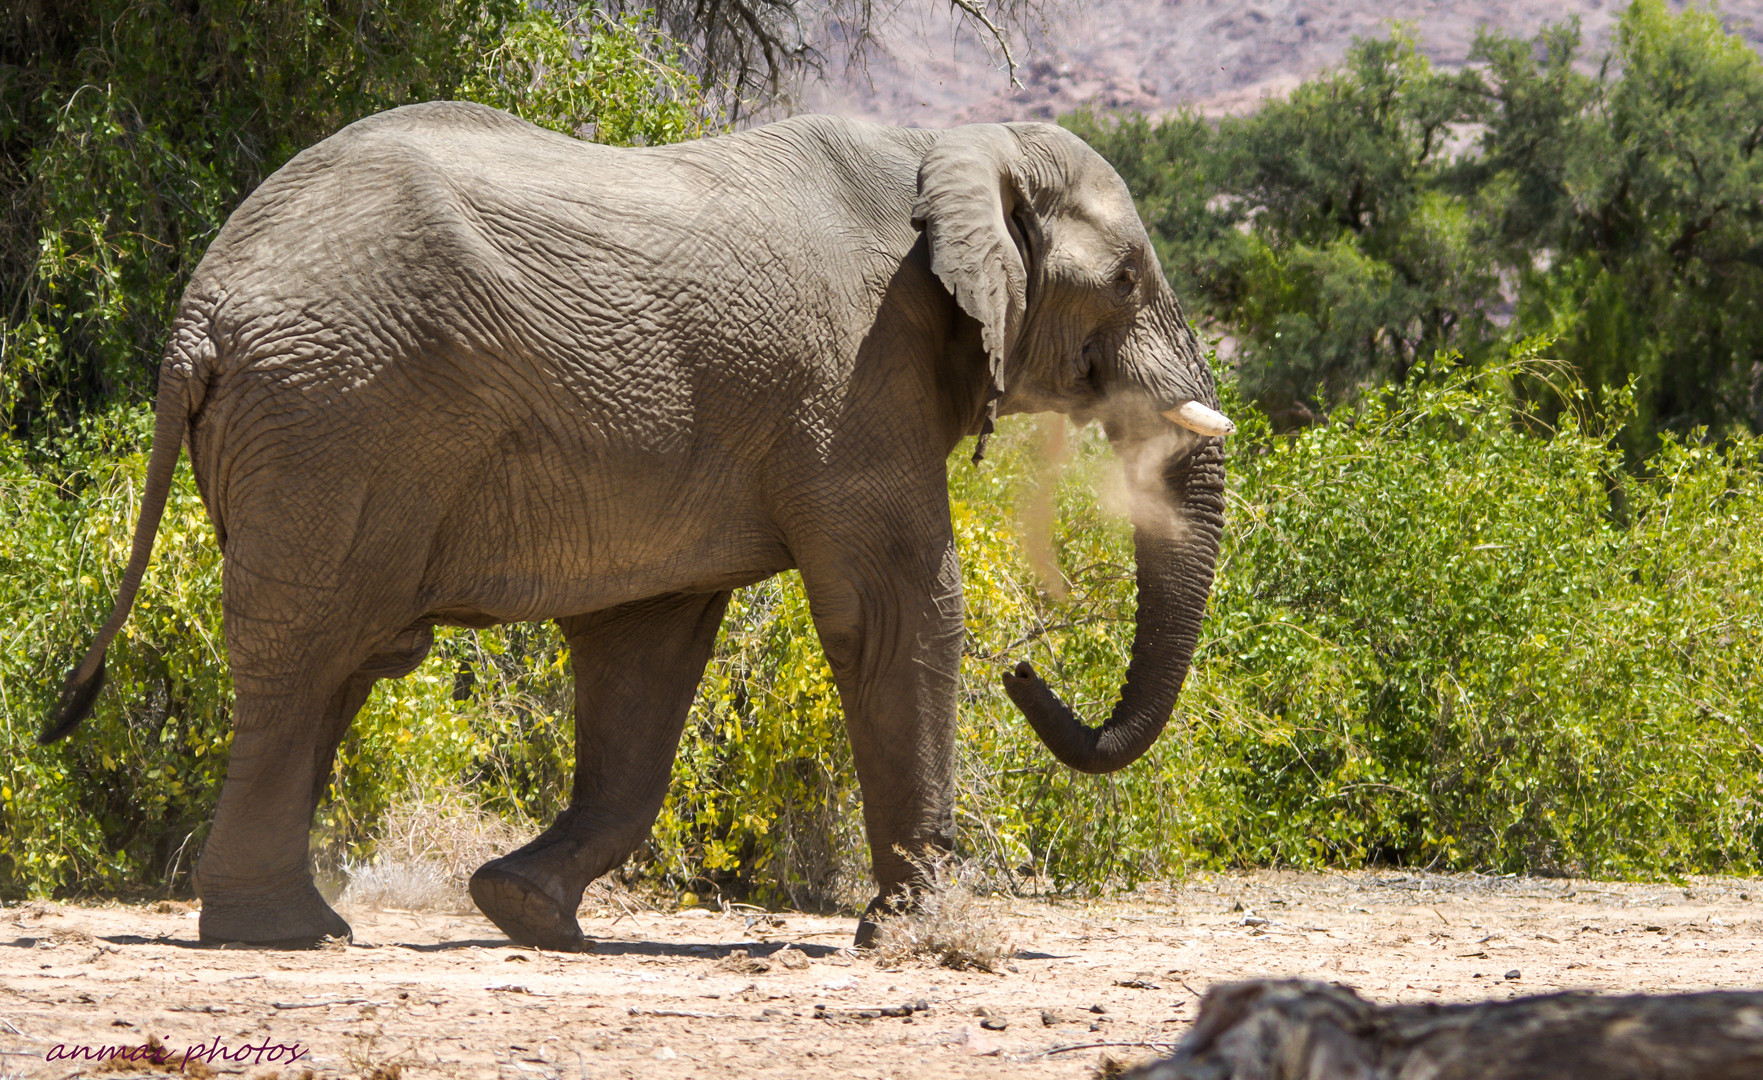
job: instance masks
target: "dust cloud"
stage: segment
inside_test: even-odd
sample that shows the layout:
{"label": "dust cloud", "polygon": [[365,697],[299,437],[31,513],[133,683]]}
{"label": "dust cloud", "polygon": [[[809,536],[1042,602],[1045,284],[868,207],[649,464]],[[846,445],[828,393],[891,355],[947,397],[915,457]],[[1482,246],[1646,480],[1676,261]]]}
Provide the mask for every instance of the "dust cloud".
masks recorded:
{"label": "dust cloud", "polygon": [[[1112,454],[1077,473],[1091,490],[1102,513],[1161,539],[1179,536],[1187,527],[1178,507],[1170,501],[1162,473],[1172,455],[1188,451],[1198,436],[1171,424],[1168,431],[1141,441],[1114,444]],[[1063,572],[1053,540],[1057,489],[1071,465],[1071,434],[1064,416],[1050,413],[1041,415],[1036,460],[1019,516],[1025,555],[1044,592],[1059,602],[1068,597],[1070,585]]]}

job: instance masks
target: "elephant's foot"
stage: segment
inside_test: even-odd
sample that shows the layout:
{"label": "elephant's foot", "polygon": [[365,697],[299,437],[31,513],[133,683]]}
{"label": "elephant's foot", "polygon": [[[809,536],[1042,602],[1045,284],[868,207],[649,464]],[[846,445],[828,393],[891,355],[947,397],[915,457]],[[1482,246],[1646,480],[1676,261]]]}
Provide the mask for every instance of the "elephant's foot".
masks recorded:
{"label": "elephant's foot", "polygon": [[282,949],[309,949],[335,938],[352,939],[352,928],[322,898],[310,880],[284,890],[268,892],[246,892],[235,890],[203,890],[199,927],[199,940],[209,944],[242,943]]}
{"label": "elephant's foot", "polygon": [[480,911],[517,944],[564,952],[589,952],[594,942],[584,937],[575,916],[576,905],[544,888],[527,875],[508,857],[487,863],[475,872],[470,882],[470,895]]}
{"label": "elephant's foot", "polygon": [[872,949],[877,947],[882,918],[902,913],[909,910],[909,905],[901,902],[898,898],[890,901],[878,896],[870,902],[859,922],[855,936],[854,946],[859,949]]}

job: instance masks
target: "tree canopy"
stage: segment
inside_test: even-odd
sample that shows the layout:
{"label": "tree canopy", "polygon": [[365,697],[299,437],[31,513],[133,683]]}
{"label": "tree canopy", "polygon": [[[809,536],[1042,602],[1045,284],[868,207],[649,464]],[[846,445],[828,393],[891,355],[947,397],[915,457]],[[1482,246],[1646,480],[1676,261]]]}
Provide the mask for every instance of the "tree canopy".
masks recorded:
{"label": "tree canopy", "polygon": [[[1315,417],[1369,385],[1403,381],[1415,363],[1445,349],[1474,364],[1530,333],[1554,336],[1554,352],[1594,387],[1636,386],[1635,414],[1621,438],[1636,454],[1653,445],[1658,432],[1763,430],[1763,70],[1763,59],[1706,9],[1672,15],[1660,0],[1636,0],[1623,14],[1614,44],[1595,75],[1581,72],[1582,42],[1576,20],[1549,26],[1529,40],[1484,30],[1461,73],[1433,69],[1407,28],[1353,45],[1344,64],[1249,115],[1212,122],[1191,112],[1155,123],[1142,117],[1113,122],[1082,113],[1065,121],[1114,161],[1135,191],[1176,287],[1215,328],[1237,340],[1237,372],[1246,393],[1289,422]],[[1525,387],[1548,412],[1560,407],[1542,387]]]}
{"label": "tree canopy", "polygon": [[715,112],[667,39],[637,20],[562,13],[516,0],[102,0],[81,5],[28,0],[0,21],[0,375],[0,412],[14,436],[35,440],[61,429],[83,413],[150,394],[165,326],[191,270],[238,200],[294,153],[359,117],[409,102],[462,96],[506,108],[545,126],[611,143],[659,143],[703,133],[715,124]]}

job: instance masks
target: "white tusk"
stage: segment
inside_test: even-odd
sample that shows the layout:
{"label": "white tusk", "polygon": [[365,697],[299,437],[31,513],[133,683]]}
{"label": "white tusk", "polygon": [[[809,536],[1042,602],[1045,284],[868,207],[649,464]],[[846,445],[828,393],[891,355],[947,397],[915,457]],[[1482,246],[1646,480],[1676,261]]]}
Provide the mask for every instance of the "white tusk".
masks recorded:
{"label": "white tusk", "polygon": [[1235,424],[1221,413],[1195,400],[1190,400],[1177,408],[1166,411],[1162,415],[1169,420],[1200,435],[1218,437],[1228,436],[1235,431]]}

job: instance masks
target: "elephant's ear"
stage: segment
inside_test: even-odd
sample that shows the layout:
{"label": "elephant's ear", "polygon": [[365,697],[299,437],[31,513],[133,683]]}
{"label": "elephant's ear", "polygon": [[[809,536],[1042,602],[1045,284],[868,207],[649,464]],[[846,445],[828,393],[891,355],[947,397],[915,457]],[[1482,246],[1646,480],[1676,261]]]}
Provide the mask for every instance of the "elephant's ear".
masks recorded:
{"label": "elephant's ear", "polygon": [[976,461],[981,456],[1005,386],[1007,361],[1013,350],[1025,315],[1028,277],[1024,254],[1008,222],[1024,199],[1012,168],[1023,154],[1015,135],[1002,125],[984,124],[954,129],[943,136],[924,158],[919,173],[919,191],[912,221],[926,233],[933,271],[967,314],[979,322],[990,369],[990,385]]}

